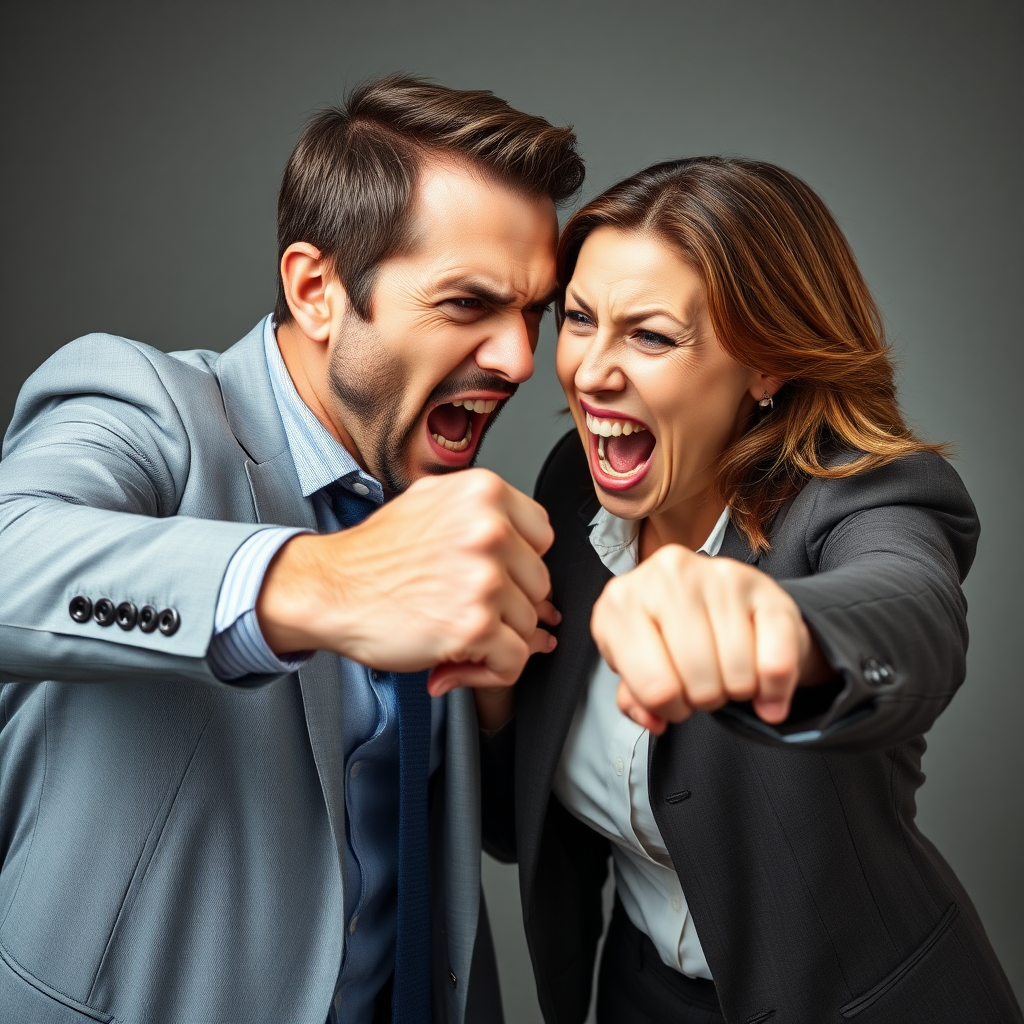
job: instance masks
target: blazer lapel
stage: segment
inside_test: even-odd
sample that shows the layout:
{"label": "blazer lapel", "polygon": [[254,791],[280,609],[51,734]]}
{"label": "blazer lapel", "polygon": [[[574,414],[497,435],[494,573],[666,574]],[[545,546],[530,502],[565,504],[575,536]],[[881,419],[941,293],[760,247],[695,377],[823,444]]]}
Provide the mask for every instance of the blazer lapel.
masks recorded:
{"label": "blazer lapel", "polygon": [[550,656],[535,655],[533,666],[517,686],[517,743],[516,758],[517,792],[523,795],[516,808],[520,840],[520,859],[528,873],[532,870],[542,831],[553,779],[565,740],[577,705],[598,659],[598,652],[590,631],[591,610],[612,575],[590,546],[587,531],[581,530],[570,549],[552,558],[553,600],[564,616],[558,631],[559,645]]}
{"label": "blazer lapel", "polygon": [[[303,496],[274,393],[265,354],[263,336],[265,321],[261,321],[247,336],[220,356],[217,367],[226,414],[233,433],[248,456],[245,465],[258,522],[318,530],[311,500]],[[308,733],[340,859],[344,866],[344,786],[343,709],[337,655],[319,651],[298,673]]]}
{"label": "blazer lapel", "polygon": [[757,553],[752,550],[744,535],[736,526],[730,518],[719,555],[747,563],[752,564],[757,561]]}

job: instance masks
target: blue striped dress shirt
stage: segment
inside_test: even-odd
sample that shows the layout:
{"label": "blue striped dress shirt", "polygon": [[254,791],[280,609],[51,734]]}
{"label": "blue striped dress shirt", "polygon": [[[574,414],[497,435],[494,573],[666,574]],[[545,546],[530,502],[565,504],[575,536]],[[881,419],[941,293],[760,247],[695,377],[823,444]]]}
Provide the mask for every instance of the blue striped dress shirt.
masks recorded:
{"label": "blue striped dress shirt", "polygon": [[[343,739],[346,761],[345,948],[329,1019],[350,1024],[370,1024],[376,995],[393,970],[397,873],[398,776],[397,714],[394,692],[387,675],[339,657],[339,678],[345,709]],[[302,530],[270,526],[250,537],[235,553],[225,573],[215,612],[215,628],[207,658],[214,673],[225,680],[296,671],[309,657],[279,658],[269,649],[258,626],[254,607],[267,567],[283,543]],[[281,357],[271,316],[264,321],[264,347],[272,385],[303,496],[311,500],[320,532],[332,532],[340,526],[324,489],[337,482],[380,506],[385,498],[378,480],[362,471],[349,452],[335,440],[300,398]],[[444,698],[432,701],[430,772],[437,769],[443,754]]]}

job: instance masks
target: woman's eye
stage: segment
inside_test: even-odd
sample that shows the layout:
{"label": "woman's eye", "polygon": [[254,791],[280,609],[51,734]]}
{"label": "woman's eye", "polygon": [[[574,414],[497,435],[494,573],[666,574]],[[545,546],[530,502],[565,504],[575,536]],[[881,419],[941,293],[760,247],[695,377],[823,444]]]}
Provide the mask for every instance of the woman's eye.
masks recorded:
{"label": "woman's eye", "polygon": [[663,335],[651,331],[641,330],[636,332],[635,338],[646,347],[652,348],[675,347],[676,343],[671,339]]}
{"label": "woman's eye", "polygon": [[581,326],[592,326],[592,322],[588,316],[581,311],[568,309],[565,312],[565,319]]}

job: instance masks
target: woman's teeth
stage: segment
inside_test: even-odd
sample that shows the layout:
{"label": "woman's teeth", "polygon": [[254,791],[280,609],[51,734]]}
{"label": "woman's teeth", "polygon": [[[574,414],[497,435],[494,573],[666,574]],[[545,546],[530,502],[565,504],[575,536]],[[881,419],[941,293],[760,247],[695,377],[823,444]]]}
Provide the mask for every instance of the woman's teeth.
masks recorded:
{"label": "woman's teeth", "polygon": [[461,439],[457,441],[452,441],[437,433],[432,433],[432,436],[436,443],[453,452],[460,452],[466,450],[469,446],[472,440],[472,424],[468,423],[466,435]]}
{"label": "woman's teeth", "polygon": [[586,417],[587,428],[593,434],[597,435],[598,439],[597,451],[601,469],[610,477],[625,479],[635,475],[644,464],[646,460],[627,472],[620,472],[613,468],[607,459],[605,450],[606,438],[611,437],[627,436],[645,431],[647,428],[634,421],[626,420],[612,420],[600,419],[587,412]]}
{"label": "woman's teeth", "polygon": [[457,400],[450,403],[452,406],[465,408],[468,411],[478,413],[488,413],[493,411],[498,404],[498,400],[484,400],[480,399],[474,400],[469,399],[465,400]]}
{"label": "woman's teeth", "polygon": [[603,438],[611,436],[626,436],[647,429],[636,422],[627,420],[620,421],[599,419],[586,412],[586,424],[589,431]]}

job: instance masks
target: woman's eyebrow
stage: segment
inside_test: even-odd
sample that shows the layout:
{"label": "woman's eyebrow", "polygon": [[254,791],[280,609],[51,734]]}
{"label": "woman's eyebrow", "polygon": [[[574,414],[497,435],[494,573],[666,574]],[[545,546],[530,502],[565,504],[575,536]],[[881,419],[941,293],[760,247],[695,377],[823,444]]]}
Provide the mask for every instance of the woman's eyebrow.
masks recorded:
{"label": "woman's eyebrow", "polygon": [[586,315],[592,319],[596,319],[594,312],[590,306],[573,291],[570,291],[569,293],[574,303],[576,303]]}
{"label": "woman's eyebrow", "polygon": [[680,331],[690,330],[692,325],[683,322],[663,309],[651,309],[633,312],[621,318],[622,322],[629,324],[636,324],[648,319],[659,317],[669,320]]}

